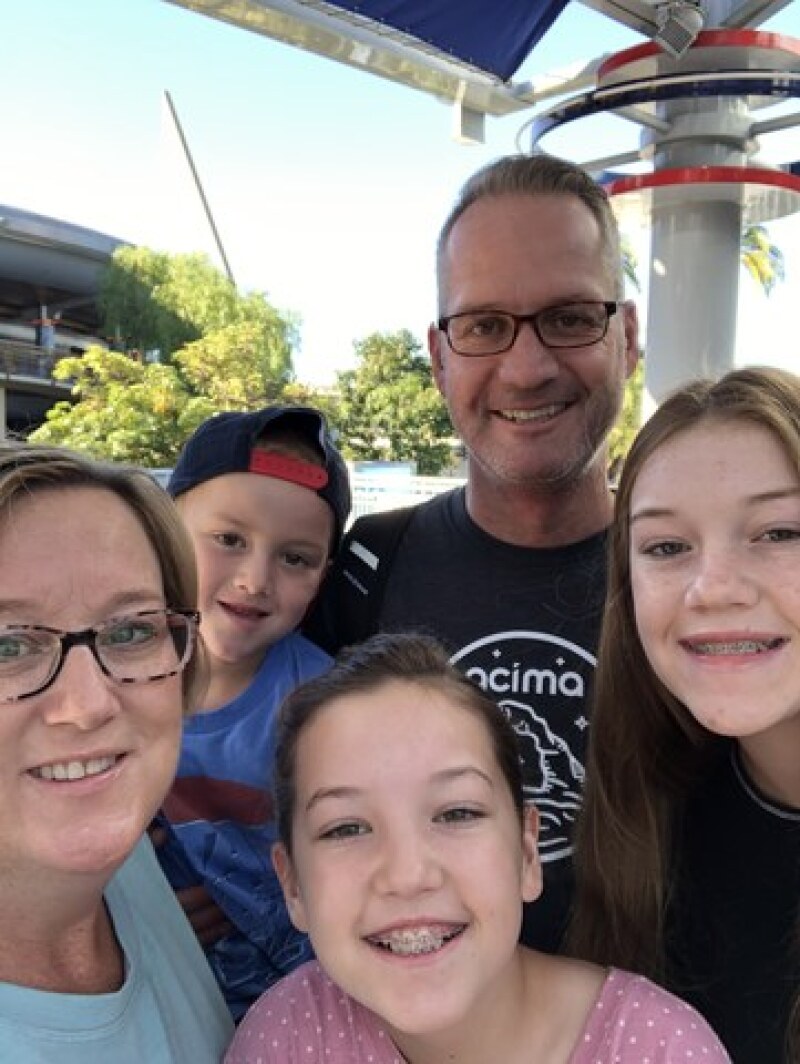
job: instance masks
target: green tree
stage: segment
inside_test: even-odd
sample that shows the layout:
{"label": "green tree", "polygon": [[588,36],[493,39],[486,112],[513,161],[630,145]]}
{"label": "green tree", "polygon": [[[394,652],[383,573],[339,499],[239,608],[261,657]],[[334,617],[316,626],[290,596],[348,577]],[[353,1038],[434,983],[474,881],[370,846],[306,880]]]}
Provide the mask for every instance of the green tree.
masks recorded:
{"label": "green tree", "polygon": [[644,379],[644,361],[640,358],[634,371],[626,383],[622,410],[616,424],[609,435],[609,462],[613,477],[625,456],[641,424],[641,415]]}
{"label": "green tree", "polygon": [[[259,292],[240,297],[230,282],[201,256],[167,256],[145,249],[126,248],[117,253],[109,271],[111,278],[103,292],[113,291],[114,312],[106,320],[131,348],[128,354],[93,347],[84,356],[61,359],[54,369],[55,378],[72,382],[74,403],[60,402],[48,412],[45,424],[31,435],[34,440],[74,447],[107,458],[154,467],[172,465],[184,440],[207,416],[225,409],[252,409],[283,398],[292,383],[292,345],[296,337],[296,321],[278,313]],[[141,358],[141,352],[159,350],[162,361],[150,362]]]}
{"label": "green tree", "polygon": [[638,259],[629,238],[625,234],[621,234],[620,241],[620,249],[622,258],[623,274],[625,279],[635,288],[638,293],[641,289],[638,273]]}
{"label": "green tree", "polygon": [[[125,355],[94,346],[82,356],[60,359],[54,370],[55,379],[72,381],[76,402],[61,401],[49,410],[46,421],[31,437],[38,442],[64,445],[115,461],[127,461],[151,467],[163,466],[171,463],[187,433],[183,420],[191,398],[175,367],[161,364],[144,364]],[[208,414],[214,410],[209,404]]]}
{"label": "green tree", "polygon": [[421,346],[408,330],[392,333],[375,333],[355,344],[357,367],[337,374],[339,396],[335,421],[341,433],[343,452],[347,458],[416,461],[419,474],[436,474],[447,468],[452,460],[451,440],[453,432],[445,406],[433,381],[428,359],[421,354]]}
{"label": "green tree", "polygon": [[[777,282],[785,280],[785,265],[783,252],[770,241],[766,228],[759,225],[750,225],[743,230],[741,242],[741,262],[750,275],[762,288],[768,297]],[[626,454],[640,426],[644,378],[644,363],[641,358],[636,369],[626,384],[623,408],[619,419],[609,438],[609,457],[612,470],[616,470]],[[624,275],[636,289],[640,290],[637,258],[629,240],[623,233],[621,240]]]}

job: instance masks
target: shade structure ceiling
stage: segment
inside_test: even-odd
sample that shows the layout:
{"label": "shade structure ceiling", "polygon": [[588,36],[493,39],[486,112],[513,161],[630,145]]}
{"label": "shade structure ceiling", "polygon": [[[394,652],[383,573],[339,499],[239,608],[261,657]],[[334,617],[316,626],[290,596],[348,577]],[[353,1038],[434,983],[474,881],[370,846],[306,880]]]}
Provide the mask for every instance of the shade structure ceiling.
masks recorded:
{"label": "shade structure ceiling", "polygon": [[[528,108],[559,89],[547,80],[547,91],[533,81],[515,82],[514,77],[567,6],[579,0],[346,0],[335,3],[324,0],[167,0],[173,4],[316,53],[402,83],[485,115],[502,115]],[[580,0],[584,4],[650,38],[657,31],[659,0]],[[710,19],[713,24],[734,27],[755,26],[788,5],[791,0],[702,0],[711,13],[714,6],[720,7],[719,17]]]}

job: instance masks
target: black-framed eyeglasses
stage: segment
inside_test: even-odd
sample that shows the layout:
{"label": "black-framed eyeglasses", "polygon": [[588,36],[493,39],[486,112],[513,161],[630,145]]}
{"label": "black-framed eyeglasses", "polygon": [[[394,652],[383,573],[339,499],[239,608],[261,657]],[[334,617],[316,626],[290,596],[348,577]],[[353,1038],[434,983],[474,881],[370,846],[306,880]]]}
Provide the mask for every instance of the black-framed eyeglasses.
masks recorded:
{"label": "black-framed eyeglasses", "polygon": [[181,673],[192,657],[200,615],[196,610],[158,609],[141,611],[118,617],[98,626],[70,632],[42,626],[25,624],[0,626],[0,704],[18,701],[41,693],[53,684],[60,672],[69,651],[75,646],[88,646],[103,674],[121,684],[145,683],[160,680]]}
{"label": "black-framed eyeglasses", "polygon": [[568,349],[587,347],[597,343],[606,336],[611,316],[616,313],[620,305],[619,301],[584,301],[567,303],[544,308],[532,314],[520,315],[498,310],[469,311],[440,318],[436,326],[446,334],[450,346],[455,353],[469,357],[479,357],[503,353],[513,346],[524,323],[530,324],[541,343],[549,348]]}

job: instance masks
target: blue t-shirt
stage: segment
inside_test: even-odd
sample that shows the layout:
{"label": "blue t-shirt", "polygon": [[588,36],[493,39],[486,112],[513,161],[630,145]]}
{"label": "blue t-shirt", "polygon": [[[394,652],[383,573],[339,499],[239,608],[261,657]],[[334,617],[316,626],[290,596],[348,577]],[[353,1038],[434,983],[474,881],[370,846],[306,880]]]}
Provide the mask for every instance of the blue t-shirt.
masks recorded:
{"label": "blue t-shirt", "polygon": [[148,839],[143,839],[107,885],[104,896],[125,960],[125,981],[119,992],[88,995],[54,993],[0,982],[0,1060],[11,1064],[87,1064],[100,1061],[129,1064],[219,1064],[233,1033],[231,1018],[191,928],[159,868]]}
{"label": "blue t-shirt", "polygon": [[191,716],[185,721],[182,749],[175,783],[163,806],[169,841],[157,852],[163,868],[174,889],[202,883],[235,927],[233,931],[210,948],[206,954],[236,1020],[264,990],[313,955],[307,938],[291,925],[271,859],[271,847],[277,838],[272,799],[275,715],[284,697],[300,683],[324,672],[332,659],[299,633],[291,633],[270,648],[250,685],[235,699],[216,710]]}

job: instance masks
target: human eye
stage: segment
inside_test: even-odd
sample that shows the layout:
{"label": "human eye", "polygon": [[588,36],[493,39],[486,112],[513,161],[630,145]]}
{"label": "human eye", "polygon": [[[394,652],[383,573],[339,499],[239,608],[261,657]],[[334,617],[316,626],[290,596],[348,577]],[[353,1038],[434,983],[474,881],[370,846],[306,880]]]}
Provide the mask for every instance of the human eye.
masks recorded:
{"label": "human eye", "polygon": [[98,632],[98,642],[105,648],[113,650],[137,649],[150,645],[162,635],[165,627],[164,620],[156,617],[132,616],[113,621],[101,628]]}
{"label": "human eye", "polygon": [[246,544],[245,538],[240,533],[232,532],[220,532],[211,534],[213,541],[219,546],[226,550],[235,550],[244,548]]}
{"label": "human eye", "polygon": [[769,543],[780,543],[791,542],[800,539],[800,528],[796,528],[781,526],[767,529],[756,538],[761,541],[765,541]]}
{"label": "human eye", "polygon": [[666,559],[676,557],[686,552],[690,549],[688,545],[678,540],[673,540],[665,539],[643,544],[638,549],[638,553],[647,557],[660,558]]}
{"label": "human eye", "polygon": [[508,316],[498,312],[472,312],[455,316],[451,319],[450,328],[454,339],[458,342],[480,344],[487,341],[496,341],[505,337],[512,326]]}
{"label": "human eye", "polygon": [[484,819],[486,815],[484,810],[472,806],[458,805],[446,809],[439,813],[434,818],[434,822],[444,824],[459,824],[472,822],[478,820]]}
{"label": "human eye", "polygon": [[0,666],[8,667],[22,663],[29,658],[47,652],[49,648],[50,640],[45,633],[37,633],[33,630],[17,629],[6,629],[0,632]]}
{"label": "human eye", "polygon": [[314,566],[311,560],[303,554],[291,551],[285,551],[283,554],[283,560],[287,567],[294,569],[300,569],[313,568]]}
{"label": "human eye", "polygon": [[370,829],[367,824],[359,821],[345,821],[325,828],[318,833],[318,836],[321,841],[337,841],[355,838],[368,834]]}
{"label": "human eye", "polygon": [[595,307],[589,304],[567,304],[542,312],[543,324],[546,328],[567,334],[580,334],[593,331],[603,324],[602,313]]}
{"label": "human eye", "polygon": [[506,315],[495,313],[470,314],[465,322],[465,330],[467,334],[477,339],[495,339],[503,336],[507,333],[509,326],[509,320]]}

